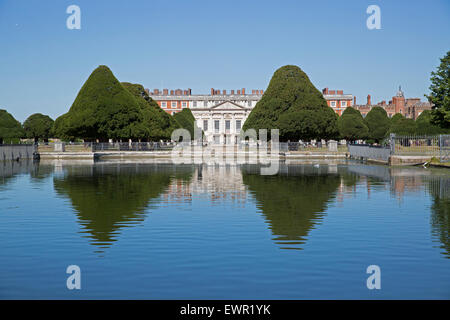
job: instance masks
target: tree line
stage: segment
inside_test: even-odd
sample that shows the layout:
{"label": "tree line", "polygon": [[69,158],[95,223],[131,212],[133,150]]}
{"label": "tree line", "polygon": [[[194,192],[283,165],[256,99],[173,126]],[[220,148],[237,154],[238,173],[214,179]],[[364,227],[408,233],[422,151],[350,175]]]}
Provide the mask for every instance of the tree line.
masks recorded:
{"label": "tree line", "polygon": [[370,143],[379,143],[392,133],[399,135],[426,135],[449,134],[450,130],[440,127],[432,122],[432,110],[425,110],[418,116],[416,120],[406,118],[400,113],[396,114],[391,118],[388,117],[386,111],[380,107],[373,107],[367,114],[364,119],[359,111],[351,107],[347,107],[337,122],[338,128],[340,134],[339,138],[352,142],[358,140],[364,140]]}
{"label": "tree line", "polygon": [[[431,75],[430,94],[426,96],[433,104],[433,109],[421,113],[417,120],[407,119],[400,114],[396,114],[390,119],[382,107],[373,107],[364,119],[358,110],[348,106],[340,118],[327,104],[322,94],[311,82],[306,74],[297,66],[292,65],[284,66],[276,70],[263,96],[250,113],[243,127],[244,131],[250,129],[279,129],[280,141],[291,141],[319,139],[345,139],[350,141],[363,140],[373,143],[379,143],[391,133],[402,135],[431,135],[445,133],[450,133],[450,50],[441,60],[441,64]],[[127,140],[142,141],[170,140],[171,134],[176,128],[184,128],[190,131],[192,138],[195,126],[195,120],[190,110],[186,109],[172,116],[161,109],[157,103],[147,94],[142,85],[118,81],[107,66],[99,66],[92,73],[82,87],[69,110],[54,121],[48,116],[38,113],[31,116],[22,124],[16,120],[5,110],[0,110],[0,144],[5,140],[24,137],[45,140],[51,137],[71,141],[78,139],[89,141]]]}

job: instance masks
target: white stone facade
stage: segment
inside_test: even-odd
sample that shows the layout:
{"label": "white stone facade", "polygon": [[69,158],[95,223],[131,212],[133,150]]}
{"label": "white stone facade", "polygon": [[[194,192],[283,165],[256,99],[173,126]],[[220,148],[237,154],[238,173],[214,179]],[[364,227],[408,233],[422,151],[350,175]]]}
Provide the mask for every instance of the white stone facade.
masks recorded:
{"label": "white stone facade", "polygon": [[197,126],[203,130],[205,135],[205,139],[208,143],[215,144],[236,144],[241,130],[246,120],[252,109],[252,107],[245,107],[230,101],[226,101],[209,108],[203,108],[191,109],[196,121]]}
{"label": "white stone facade", "polygon": [[160,95],[150,94],[151,98],[157,102],[166,112],[173,114],[180,111],[184,108],[189,108],[195,117],[197,126],[204,131],[206,141],[210,144],[236,144],[239,140],[239,134],[247,118],[251,111],[262,96],[262,92],[258,91],[258,93],[250,94],[238,94],[190,95]]}

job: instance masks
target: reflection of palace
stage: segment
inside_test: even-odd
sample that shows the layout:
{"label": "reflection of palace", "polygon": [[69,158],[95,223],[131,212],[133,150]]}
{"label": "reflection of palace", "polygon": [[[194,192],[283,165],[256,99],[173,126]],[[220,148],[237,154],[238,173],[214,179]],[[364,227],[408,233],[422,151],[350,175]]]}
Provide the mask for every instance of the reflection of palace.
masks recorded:
{"label": "reflection of palace", "polygon": [[243,183],[241,170],[239,166],[223,165],[219,166],[215,165],[210,166],[206,165],[200,165],[195,168],[192,179],[188,182],[184,183],[178,180],[174,180],[170,185],[167,191],[162,198],[170,202],[180,202],[191,201],[193,196],[198,197],[207,197],[212,203],[223,200],[231,201],[234,203],[245,203],[247,195],[245,187]]}
{"label": "reflection of palace", "polygon": [[[427,171],[418,169],[392,168],[378,165],[314,163],[316,164],[280,165],[280,173],[274,176],[261,176],[259,165],[200,165],[196,166],[148,165],[128,164],[124,165],[98,164],[87,166],[69,166],[63,170],[63,174],[53,175],[54,188],[57,193],[70,199],[82,229],[79,233],[88,234],[91,243],[102,249],[110,246],[117,239],[121,229],[139,224],[144,220],[149,209],[161,202],[168,204],[191,202],[196,199],[205,200],[210,205],[218,204],[244,207],[247,199],[252,199],[251,203],[262,216],[273,236],[272,240],[282,248],[291,249],[302,249],[309,236],[311,230],[318,227],[328,212],[328,205],[337,201],[343,203],[346,198],[352,197],[366,188],[368,193],[386,190],[400,199],[412,192],[429,193],[434,201],[431,210],[432,233],[439,242],[446,255],[450,257],[450,244],[449,240],[450,228],[449,218],[450,212],[450,180],[447,175],[431,174]],[[47,176],[47,168],[42,166],[41,170],[32,170],[32,176],[38,178]],[[3,170],[4,176],[13,171],[21,172],[20,166]]]}

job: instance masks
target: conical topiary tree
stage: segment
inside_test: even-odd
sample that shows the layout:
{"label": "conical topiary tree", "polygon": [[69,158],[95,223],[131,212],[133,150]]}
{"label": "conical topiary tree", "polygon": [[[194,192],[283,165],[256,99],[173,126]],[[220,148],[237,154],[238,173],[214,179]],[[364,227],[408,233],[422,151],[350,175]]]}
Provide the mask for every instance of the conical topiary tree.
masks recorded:
{"label": "conical topiary tree", "polygon": [[23,126],[27,138],[33,138],[37,142],[39,138],[47,141],[50,136],[51,132],[54,122],[55,121],[48,116],[40,113],[35,113],[27,118]]}
{"label": "conical topiary tree", "polygon": [[416,122],[412,119],[408,119],[403,117],[399,119],[391,125],[389,132],[392,133],[399,135],[412,135],[416,134],[417,130],[416,129]]}
{"label": "conical topiary tree", "polygon": [[339,118],[337,123],[340,135],[340,137],[347,140],[352,142],[356,140],[365,139],[367,138],[369,131],[360,112],[352,107],[347,107]]}
{"label": "conical topiary tree", "polygon": [[280,141],[292,140],[322,138],[326,139],[336,137],[338,133],[336,120],[337,116],[334,112],[327,104],[320,91],[316,89],[307,76],[298,66],[288,65],[278,69],[274,74],[264,95],[251,112],[243,127],[244,130],[253,129],[257,131],[260,129],[280,129]]}
{"label": "conical topiary tree", "polygon": [[399,121],[405,117],[400,113],[396,113],[391,119],[391,125],[392,125],[398,122]]}
{"label": "conical topiary tree", "polygon": [[180,126],[173,117],[162,109],[147,93],[142,85],[138,84],[134,84],[126,82],[122,82],[122,84],[137,100],[143,113],[143,124],[149,131],[148,140],[156,141],[161,139],[164,140],[170,140],[172,132]]}
{"label": "conical topiary tree", "polygon": [[387,115],[387,113],[382,107],[376,106],[371,109],[366,116],[364,120],[366,124],[369,129],[369,133],[368,137],[370,142],[374,142],[378,143],[382,141],[387,135],[390,128],[391,123]]}
{"label": "conical topiary tree", "polygon": [[419,135],[429,135],[446,134],[450,133],[450,129],[446,129],[439,127],[439,126],[432,123],[432,111],[430,110],[425,110],[417,117],[416,122],[416,133]]}
{"label": "conical topiary tree", "polygon": [[147,136],[149,135],[148,129],[142,125],[142,121],[143,115],[137,101],[133,95],[120,84],[108,67],[104,66],[100,66],[94,70],[79,92],[68,113],[57,119],[55,125],[55,132],[61,137],[72,137],[81,138],[87,140],[128,139],[130,138],[135,139]]}
{"label": "conical topiary tree", "polygon": [[20,138],[24,136],[24,132],[21,123],[15,119],[12,115],[5,110],[0,108],[0,144],[3,144],[4,140],[11,139],[9,140]]}
{"label": "conical topiary tree", "polygon": [[194,132],[196,127],[195,118],[192,113],[190,109],[185,108],[180,112],[175,113],[174,118],[180,126],[182,128],[188,130],[191,136],[191,139],[194,139]]}

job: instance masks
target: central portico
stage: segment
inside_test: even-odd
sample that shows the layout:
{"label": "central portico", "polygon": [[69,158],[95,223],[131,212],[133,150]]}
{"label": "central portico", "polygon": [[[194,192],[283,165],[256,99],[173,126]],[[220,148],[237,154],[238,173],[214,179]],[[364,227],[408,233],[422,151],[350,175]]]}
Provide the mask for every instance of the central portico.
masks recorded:
{"label": "central portico", "polygon": [[205,135],[205,139],[208,143],[217,144],[236,144],[242,127],[245,121],[253,108],[243,106],[228,100],[209,108],[203,108],[191,109],[196,121],[197,126],[203,130]]}
{"label": "central portico", "polygon": [[263,90],[253,90],[247,94],[245,88],[236,91],[216,90],[211,87],[211,94],[192,94],[190,89],[184,91],[180,89],[174,90],[163,89],[162,91],[155,89],[151,91],[147,89],[148,94],[163,110],[172,115],[179,112],[185,108],[189,108],[196,120],[197,126],[204,131],[204,139],[210,144],[236,144],[242,127],[251,111],[263,95]]}

